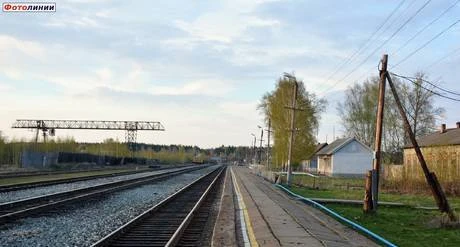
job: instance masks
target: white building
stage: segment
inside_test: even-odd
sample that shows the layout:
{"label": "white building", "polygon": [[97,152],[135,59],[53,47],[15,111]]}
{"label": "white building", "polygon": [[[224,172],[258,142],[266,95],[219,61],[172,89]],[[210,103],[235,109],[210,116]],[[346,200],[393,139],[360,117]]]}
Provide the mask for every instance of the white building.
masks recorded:
{"label": "white building", "polygon": [[330,176],[363,176],[368,170],[372,169],[373,151],[363,143],[353,137],[348,138],[344,138],[336,140],[317,152],[316,154],[318,158],[318,173]]}

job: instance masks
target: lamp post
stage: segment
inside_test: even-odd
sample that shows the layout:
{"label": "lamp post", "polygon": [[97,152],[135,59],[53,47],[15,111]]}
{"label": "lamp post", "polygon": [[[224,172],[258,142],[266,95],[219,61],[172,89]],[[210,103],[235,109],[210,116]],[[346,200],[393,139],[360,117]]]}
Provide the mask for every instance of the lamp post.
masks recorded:
{"label": "lamp post", "polygon": [[289,186],[291,185],[292,173],[292,147],[294,142],[295,130],[295,121],[296,105],[298,86],[298,85],[297,81],[295,77],[289,74],[286,73],[283,75],[291,81],[293,81],[293,90],[292,103],[290,107],[288,107],[292,110],[291,119],[291,125],[289,143],[288,152],[287,173],[287,185]]}
{"label": "lamp post", "polygon": [[254,137],[253,148],[253,162],[255,162],[256,150],[256,135],[253,133],[250,134]]}
{"label": "lamp post", "polygon": [[268,129],[266,130],[267,132],[267,148],[266,153],[267,163],[266,168],[269,170],[267,171],[271,171],[270,160],[270,153],[271,155],[270,146],[270,135],[272,131],[271,130],[271,120],[269,117],[268,122]]}
{"label": "lamp post", "polygon": [[256,126],[261,129],[260,145],[258,155],[258,163],[260,164],[262,160],[262,150],[263,134],[263,127],[262,127],[258,125]]}

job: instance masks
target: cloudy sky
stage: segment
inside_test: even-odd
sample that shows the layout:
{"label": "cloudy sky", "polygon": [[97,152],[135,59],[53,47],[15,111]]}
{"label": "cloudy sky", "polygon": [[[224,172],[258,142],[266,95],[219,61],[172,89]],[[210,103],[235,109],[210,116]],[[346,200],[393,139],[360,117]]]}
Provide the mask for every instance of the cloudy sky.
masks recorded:
{"label": "cloudy sky", "polygon": [[[255,106],[264,93],[273,89],[276,79],[284,72],[295,72],[296,76],[304,81],[306,88],[329,101],[327,111],[323,114],[318,139],[324,141],[341,134],[340,120],[337,115],[336,106],[348,86],[377,74],[378,61],[383,53],[389,53],[389,67],[393,66],[458,20],[460,16],[460,5],[457,0],[430,1],[420,0],[371,1],[239,0],[207,0],[129,1],[80,1],[57,1],[56,13],[0,13],[0,130],[9,137],[32,137],[33,133],[26,130],[14,130],[10,128],[15,119],[26,118],[51,119],[142,120],[161,121],[166,128],[166,132],[140,132],[138,138],[140,142],[165,144],[176,143],[210,147],[220,145],[249,145],[251,141],[250,133],[260,133],[256,126],[263,121]],[[460,92],[460,84],[456,81],[460,76],[460,24],[456,24],[403,62],[391,70],[409,76],[421,70],[440,86]],[[108,137],[117,137],[124,141],[124,132],[86,131],[69,131],[57,130],[57,136],[72,136],[81,141],[100,141]],[[446,108],[446,114],[440,121],[452,127],[457,120],[459,102],[438,99],[437,104]],[[339,66],[361,47],[350,62]],[[393,16],[384,22],[393,11]],[[411,40],[424,27],[423,31]]]}

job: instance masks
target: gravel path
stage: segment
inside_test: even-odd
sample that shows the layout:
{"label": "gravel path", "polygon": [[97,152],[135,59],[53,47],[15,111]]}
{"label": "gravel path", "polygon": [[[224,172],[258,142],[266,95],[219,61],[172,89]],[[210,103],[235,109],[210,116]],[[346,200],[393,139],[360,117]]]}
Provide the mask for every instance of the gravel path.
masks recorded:
{"label": "gravel path", "polygon": [[67,191],[84,188],[90,187],[107,183],[137,178],[149,176],[151,175],[164,173],[176,170],[185,169],[183,168],[175,168],[173,169],[162,170],[156,171],[146,172],[112,177],[100,178],[90,180],[75,182],[52,185],[15,191],[6,192],[0,193],[0,203],[3,203],[22,199],[50,194]]}
{"label": "gravel path", "polygon": [[176,191],[188,184],[202,175],[216,168],[216,166],[207,168],[176,176],[172,178],[140,187],[113,193],[104,197],[67,207],[62,211],[58,213],[32,218],[26,218],[18,222],[0,226],[0,246],[89,246],[152,206]]}

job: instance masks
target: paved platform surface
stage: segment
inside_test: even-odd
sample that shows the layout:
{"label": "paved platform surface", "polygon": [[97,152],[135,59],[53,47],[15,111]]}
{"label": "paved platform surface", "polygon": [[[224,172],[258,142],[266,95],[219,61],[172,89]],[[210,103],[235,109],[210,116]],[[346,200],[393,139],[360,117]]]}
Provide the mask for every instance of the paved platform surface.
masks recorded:
{"label": "paved platform surface", "polygon": [[237,246],[242,244],[238,244],[237,235],[237,220],[235,216],[235,206],[232,179],[230,169],[227,169],[226,172],[220,206],[219,213],[217,217],[215,227],[214,225],[213,235],[211,243],[212,247],[223,246]]}
{"label": "paved platform surface", "polygon": [[318,210],[307,205],[299,201],[292,199],[287,195],[262,178],[251,173],[251,170],[245,167],[237,167],[233,166],[232,169],[235,175],[235,180],[238,185],[240,193],[244,201],[250,222],[249,226],[253,233],[256,242],[250,245],[269,246],[329,246],[333,247],[340,246],[378,246],[377,244],[349,228],[341,224],[332,218]]}

